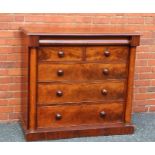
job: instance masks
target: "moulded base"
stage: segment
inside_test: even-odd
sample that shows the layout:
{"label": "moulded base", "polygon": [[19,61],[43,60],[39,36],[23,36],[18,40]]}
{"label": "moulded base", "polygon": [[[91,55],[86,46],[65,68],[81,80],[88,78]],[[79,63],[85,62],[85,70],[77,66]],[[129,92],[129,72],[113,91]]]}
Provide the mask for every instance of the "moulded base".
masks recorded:
{"label": "moulded base", "polygon": [[27,141],[45,140],[60,139],[70,138],[81,137],[98,136],[102,136],[102,135],[106,136],[111,135],[117,135],[130,134],[134,133],[134,127],[132,124],[114,123],[116,124],[104,125],[91,125],[87,126],[85,125],[81,126],[77,126],[58,128],[51,128],[47,129],[47,128],[38,129],[31,131],[27,130],[23,130],[24,132],[25,137]]}

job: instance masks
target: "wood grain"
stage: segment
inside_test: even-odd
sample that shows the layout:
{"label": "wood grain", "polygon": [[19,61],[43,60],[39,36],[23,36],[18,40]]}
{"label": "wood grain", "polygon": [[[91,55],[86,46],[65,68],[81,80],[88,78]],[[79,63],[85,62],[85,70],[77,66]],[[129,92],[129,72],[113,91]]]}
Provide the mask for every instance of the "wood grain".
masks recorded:
{"label": "wood grain", "polygon": [[[125,92],[124,88],[125,86],[124,82],[120,81],[116,82],[109,82],[99,83],[101,82],[95,83],[78,83],[80,84],[73,83],[69,83],[63,84],[59,83],[51,84],[43,83],[45,84],[39,84],[38,87],[38,104],[56,104],[70,102],[90,101],[103,100],[124,100],[125,96]],[[60,97],[59,98],[56,94],[57,91],[62,91],[63,93],[64,94]],[[107,95],[103,95],[101,91],[103,90],[101,89],[105,89],[108,91]]]}
{"label": "wood grain", "polygon": [[[79,105],[75,106],[51,106],[39,107],[38,110],[38,126],[39,128],[44,127],[42,128],[51,127],[61,127],[78,125],[91,124],[101,124],[109,122],[109,123],[118,122],[122,122],[123,118],[123,105],[118,103],[112,103],[110,104],[98,104],[92,105],[94,104],[88,105],[84,105],[84,104],[80,106]],[[60,114],[62,115],[62,119],[60,120],[56,120],[55,118],[56,114]],[[103,110],[106,114],[104,118],[100,117],[100,112],[102,112]]]}
{"label": "wood grain", "polygon": [[[122,62],[127,62],[128,54],[128,50],[129,50],[128,46],[91,46],[86,48],[86,60],[89,61],[101,61],[105,63],[106,62],[114,62],[114,61],[119,63]],[[105,51],[109,51],[110,52],[110,56],[108,57],[107,58],[104,54]]]}
{"label": "wood grain", "polygon": [[30,97],[29,106],[29,128],[30,130],[34,130],[36,127],[36,103],[37,99],[36,92],[36,83],[37,75],[36,77],[37,73],[37,52],[35,48],[31,48],[30,53],[30,67],[31,65],[30,70],[30,86],[29,84],[30,88],[29,93]]}
{"label": "wood grain", "polygon": [[126,104],[125,117],[125,122],[130,123],[131,123],[132,106],[133,92],[134,76],[135,63],[136,49],[135,47],[131,47],[130,52],[129,65],[129,69],[128,67],[129,71],[128,80],[127,86],[128,84],[127,91],[127,100]]}
{"label": "wood grain", "polygon": [[[110,64],[92,63],[87,63],[81,64],[83,63],[75,64],[55,64],[39,63],[38,66],[38,81],[42,82],[59,81],[91,81],[96,80],[121,79],[126,79],[127,77],[127,75],[126,64],[114,64],[116,65]],[[58,73],[59,70],[63,72],[63,75],[59,76]],[[108,71],[107,75],[106,73],[105,75],[104,71],[106,68]]]}
{"label": "wood grain", "polygon": [[[54,47],[43,47],[39,48],[38,55],[38,61],[78,61],[82,60],[82,56],[83,52],[82,54],[83,50],[82,47],[71,47],[73,46],[65,47],[61,46],[58,46]],[[64,52],[64,57],[61,57],[61,59],[58,55],[58,52],[60,51]]]}
{"label": "wood grain", "polygon": [[49,28],[40,28],[36,27],[22,30],[23,46],[23,53],[27,53],[23,57],[23,63],[27,69],[26,74],[23,74],[26,81],[28,85],[26,95],[22,95],[22,120],[21,120],[26,140],[38,140],[53,139],[68,138],[86,136],[112,135],[117,134],[130,134],[134,132],[134,128],[131,124],[132,100],[133,90],[134,70],[136,46],[140,44],[140,36],[137,34],[92,34],[58,33]]}

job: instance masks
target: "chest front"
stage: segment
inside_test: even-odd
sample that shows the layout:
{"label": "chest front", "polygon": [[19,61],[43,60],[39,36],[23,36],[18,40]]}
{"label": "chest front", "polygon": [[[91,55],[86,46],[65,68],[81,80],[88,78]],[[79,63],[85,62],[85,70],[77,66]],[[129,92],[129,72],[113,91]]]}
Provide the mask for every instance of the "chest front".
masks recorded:
{"label": "chest front", "polygon": [[[22,120],[27,140],[52,139],[86,136],[91,136],[133,133],[134,129],[131,124],[132,92],[134,72],[134,67],[136,47],[139,42],[139,35],[119,35],[77,34],[71,35],[67,34],[51,35],[41,35],[37,34],[33,36],[26,36],[27,40],[25,47],[26,58],[28,72],[27,73],[28,83],[27,87],[28,91],[27,96],[27,102],[23,106],[23,116]],[[33,38],[34,45],[33,46],[31,38]]]}

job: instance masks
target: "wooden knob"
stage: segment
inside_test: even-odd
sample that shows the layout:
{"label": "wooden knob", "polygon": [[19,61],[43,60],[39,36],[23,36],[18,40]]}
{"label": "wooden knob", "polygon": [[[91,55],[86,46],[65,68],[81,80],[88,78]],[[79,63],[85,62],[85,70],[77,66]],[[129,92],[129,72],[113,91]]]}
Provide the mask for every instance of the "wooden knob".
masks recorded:
{"label": "wooden knob", "polygon": [[108,51],[104,51],[104,55],[107,57],[111,56],[110,55],[110,52]]}
{"label": "wooden knob", "polygon": [[64,57],[64,52],[63,51],[59,51],[58,54],[58,55],[60,58]]}
{"label": "wooden knob", "polygon": [[101,92],[103,95],[107,95],[108,93],[109,92],[105,89],[102,89]]}
{"label": "wooden knob", "polygon": [[109,70],[106,68],[103,69],[103,74],[106,75],[110,74],[109,73]]}
{"label": "wooden knob", "polygon": [[57,75],[59,76],[63,76],[64,74],[63,69],[62,71],[61,69],[57,71]]}
{"label": "wooden knob", "polygon": [[106,114],[105,111],[101,111],[100,113],[100,117],[103,118],[107,115]]}
{"label": "wooden knob", "polygon": [[57,113],[55,117],[57,121],[58,120],[61,120],[62,119],[62,115],[58,113]]}
{"label": "wooden knob", "polygon": [[56,92],[56,94],[59,98],[60,97],[63,95],[63,92],[59,90]]}

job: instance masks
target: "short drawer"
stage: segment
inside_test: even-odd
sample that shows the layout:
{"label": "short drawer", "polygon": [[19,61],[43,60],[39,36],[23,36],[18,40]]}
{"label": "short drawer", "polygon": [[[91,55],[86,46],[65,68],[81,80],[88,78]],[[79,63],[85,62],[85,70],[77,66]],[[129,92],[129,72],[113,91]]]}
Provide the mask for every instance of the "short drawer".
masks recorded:
{"label": "short drawer", "polygon": [[71,126],[82,125],[93,125],[98,124],[109,123],[122,122],[123,120],[123,104],[121,103],[117,103],[103,104],[95,103],[97,104],[85,105],[76,105],[68,106],[70,105],[60,106],[47,106],[39,107],[38,109],[37,116],[37,120],[38,128],[44,128],[49,127],[53,128],[58,127],[63,127],[67,126],[67,127]]}
{"label": "short drawer", "polygon": [[78,61],[82,60],[83,48],[81,47],[63,47],[59,46],[57,47],[40,47],[38,51],[38,60],[41,61],[55,61],[53,62],[58,61]]}
{"label": "short drawer", "polygon": [[41,81],[67,81],[65,80],[74,81],[82,81],[95,80],[114,79],[123,79],[127,77],[127,68],[125,63],[123,64],[114,64],[116,65],[110,64],[100,64],[96,63],[78,64],[53,64],[42,63],[38,64],[38,80]]}
{"label": "short drawer", "polygon": [[92,83],[67,83],[63,84],[59,83],[51,84],[46,83],[40,84],[38,86],[38,104],[43,104],[41,105],[50,104],[62,104],[76,102],[90,101],[109,100],[124,100],[125,98],[125,83],[122,81],[118,81],[120,82],[116,82]]}
{"label": "short drawer", "polygon": [[89,61],[97,61],[110,62],[114,63],[114,62],[118,63],[117,62],[121,63],[119,62],[127,62],[128,55],[129,49],[127,46],[91,46],[86,48],[86,60]]}

